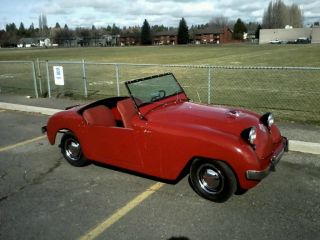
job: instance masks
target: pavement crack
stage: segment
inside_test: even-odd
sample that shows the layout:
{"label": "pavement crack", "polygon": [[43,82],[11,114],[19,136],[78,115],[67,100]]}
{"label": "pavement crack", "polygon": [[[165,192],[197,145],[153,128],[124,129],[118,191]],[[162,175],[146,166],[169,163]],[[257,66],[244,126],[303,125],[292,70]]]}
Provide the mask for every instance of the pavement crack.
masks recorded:
{"label": "pavement crack", "polygon": [[50,168],[45,172],[44,173],[40,173],[38,177],[34,178],[30,184],[28,185],[33,185],[42,183],[42,181],[45,177],[51,173],[61,165],[61,159],[58,159],[52,167]]}
{"label": "pavement crack", "polygon": [[1,202],[7,199],[9,196],[8,195],[0,198],[0,202]]}
{"label": "pavement crack", "polygon": [[0,179],[3,180],[7,174],[7,172],[4,172],[1,176],[0,174]]}
{"label": "pavement crack", "polygon": [[[54,164],[54,165],[44,172],[39,174],[39,176],[38,176],[31,181],[29,182],[26,181],[27,184],[23,186],[22,186],[8,194],[2,197],[0,195],[0,204],[3,200],[4,201],[16,194],[20,192],[29,186],[40,184],[41,184],[43,179],[48,175],[51,173],[61,165],[61,158],[59,158]],[[4,174],[0,176],[0,180],[2,176],[7,174]],[[24,174],[24,178],[25,180],[26,173]]]}

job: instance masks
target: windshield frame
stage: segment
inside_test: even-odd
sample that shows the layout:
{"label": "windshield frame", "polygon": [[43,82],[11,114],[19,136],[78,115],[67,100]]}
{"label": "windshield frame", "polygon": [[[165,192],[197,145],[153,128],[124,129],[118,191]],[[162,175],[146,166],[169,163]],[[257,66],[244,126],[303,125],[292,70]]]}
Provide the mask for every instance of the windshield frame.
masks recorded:
{"label": "windshield frame", "polygon": [[[164,74],[160,74],[147,77],[138,79],[132,80],[125,82],[125,85],[131,98],[133,101],[137,109],[138,109],[144,106],[158,102],[171,97],[174,96],[178,95],[182,93],[185,95],[184,89],[182,88],[180,84],[172,73],[162,73]],[[132,84],[139,82],[151,80],[157,78],[159,78],[170,75],[171,75],[173,79],[176,83],[180,90],[171,95],[165,96],[162,98],[156,99],[155,101],[145,102],[141,104],[138,104],[135,99],[130,89],[129,85]]]}

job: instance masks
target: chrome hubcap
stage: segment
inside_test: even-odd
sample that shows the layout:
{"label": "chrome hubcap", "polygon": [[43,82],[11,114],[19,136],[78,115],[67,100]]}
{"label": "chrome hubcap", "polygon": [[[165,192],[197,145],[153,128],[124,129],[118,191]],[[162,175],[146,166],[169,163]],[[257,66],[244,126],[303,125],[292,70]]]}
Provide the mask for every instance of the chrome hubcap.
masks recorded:
{"label": "chrome hubcap", "polygon": [[210,194],[216,194],[221,192],[224,186],[223,176],[219,170],[215,168],[210,164],[211,165],[203,165],[203,166],[199,168],[198,173],[199,184],[203,190]]}
{"label": "chrome hubcap", "polygon": [[76,140],[72,139],[67,139],[65,143],[65,148],[66,154],[70,160],[76,161],[80,159],[81,155],[81,149],[80,145]]}

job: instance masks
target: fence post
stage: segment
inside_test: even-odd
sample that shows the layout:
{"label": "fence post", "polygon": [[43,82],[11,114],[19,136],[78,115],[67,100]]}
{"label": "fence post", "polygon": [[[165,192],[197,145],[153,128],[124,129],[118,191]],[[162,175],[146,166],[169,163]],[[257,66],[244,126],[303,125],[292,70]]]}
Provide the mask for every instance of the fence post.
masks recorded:
{"label": "fence post", "polygon": [[47,80],[48,94],[48,98],[51,98],[51,92],[50,81],[49,68],[49,64],[47,59],[46,61],[46,66],[47,76]]}
{"label": "fence post", "polygon": [[208,104],[211,104],[211,67],[209,67],[208,72]]}
{"label": "fence post", "polygon": [[119,69],[118,65],[115,65],[116,73],[116,77],[117,91],[117,96],[120,96],[120,92],[119,79]]}
{"label": "fence post", "polygon": [[87,83],[86,74],[85,65],[85,61],[86,60],[82,59],[82,65],[83,77],[84,91],[84,95],[86,99],[88,96]]}
{"label": "fence post", "polygon": [[40,95],[43,96],[42,85],[42,78],[41,74],[40,63],[39,58],[37,58],[37,69],[38,73],[39,85]]}
{"label": "fence post", "polygon": [[34,84],[35,94],[36,98],[40,97],[38,95],[37,83],[36,79],[35,66],[34,62],[32,60],[31,64],[32,62],[32,73]]}

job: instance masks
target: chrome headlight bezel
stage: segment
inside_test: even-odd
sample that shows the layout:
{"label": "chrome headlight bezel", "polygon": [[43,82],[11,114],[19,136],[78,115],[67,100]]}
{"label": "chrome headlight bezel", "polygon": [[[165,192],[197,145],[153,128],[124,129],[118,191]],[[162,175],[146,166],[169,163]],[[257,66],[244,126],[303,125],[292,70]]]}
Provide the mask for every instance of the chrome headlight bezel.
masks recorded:
{"label": "chrome headlight bezel", "polygon": [[248,128],[243,130],[241,134],[241,137],[247,142],[251,145],[253,146],[255,145],[255,141],[257,136],[257,131],[255,126]]}
{"label": "chrome headlight bezel", "polygon": [[260,120],[264,125],[270,129],[273,124],[274,124],[274,117],[272,113],[268,112],[261,116]]}

